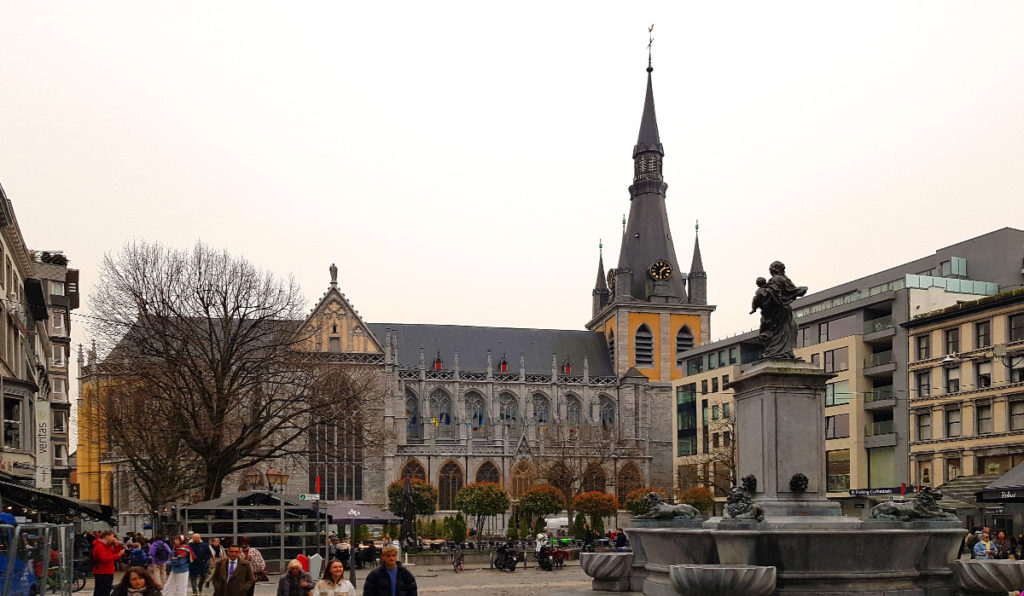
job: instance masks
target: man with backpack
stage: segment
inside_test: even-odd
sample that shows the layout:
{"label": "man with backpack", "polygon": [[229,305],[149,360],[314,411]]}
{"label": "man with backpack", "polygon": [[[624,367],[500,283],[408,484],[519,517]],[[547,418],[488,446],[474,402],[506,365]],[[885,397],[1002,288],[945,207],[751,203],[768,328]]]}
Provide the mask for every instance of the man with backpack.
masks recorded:
{"label": "man with backpack", "polygon": [[166,564],[170,559],[173,553],[168,544],[158,537],[155,537],[149,548],[150,570],[153,579],[161,585],[165,584],[167,580],[167,575]]}
{"label": "man with backpack", "polygon": [[140,567],[146,570],[149,565],[150,559],[148,554],[137,541],[130,544],[131,548],[128,553],[128,561],[130,567]]}
{"label": "man with backpack", "polygon": [[188,545],[194,557],[189,566],[189,579],[193,596],[198,596],[202,594],[203,587],[209,576],[210,570],[209,564],[212,556],[212,550],[210,546],[202,541],[200,534],[194,532]]}

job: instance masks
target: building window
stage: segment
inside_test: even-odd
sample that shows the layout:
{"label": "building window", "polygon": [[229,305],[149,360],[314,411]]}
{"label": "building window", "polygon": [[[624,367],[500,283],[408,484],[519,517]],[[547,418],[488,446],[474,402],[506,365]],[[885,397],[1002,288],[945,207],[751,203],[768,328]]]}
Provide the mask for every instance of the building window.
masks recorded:
{"label": "building window", "polygon": [[825,421],[825,439],[831,439],[842,438],[849,437],[849,414],[842,414],[833,416],[826,416]]}
{"label": "building window", "polygon": [[1020,314],[1012,315],[1008,317],[1008,324],[1009,328],[1008,333],[1008,342],[1015,342],[1024,340],[1024,313]]}
{"label": "building window", "polygon": [[700,356],[696,358],[692,358],[687,361],[687,375],[697,374],[703,371],[703,360]]}
{"label": "building window", "polygon": [[828,334],[829,327],[827,322],[819,323],[818,328],[818,343],[823,343],[829,341],[829,332]]}
{"label": "building window", "polygon": [[[609,330],[607,341],[608,343],[608,348],[609,358],[614,370],[615,362],[615,343],[614,332],[613,330]],[[501,372],[505,372],[504,370]]]}
{"label": "building window", "polygon": [[709,380],[705,379],[701,381],[701,394],[707,394],[708,392],[708,381]]}
{"label": "building window", "polygon": [[981,389],[990,387],[992,383],[992,361],[983,361],[975,364],[975,389]]}
{"label": "building window", "polygon": [[566,419],[571,428],[579,428],[582,423],[582,406],[580,400],[576,397],[571,395],[567,398],[566,413]]}
{"label": "building window", "polygon": [[725,388],[725,384],[726,386],[729,382],[729,375],[723,375],[722,380],[722,385],[723,391]]}
{"label": "building window", "polygon": [[946,393],[956,393],[960,391],[960,368],[944,368],[945,382],[945,389]]}
{"label": "building window", "polygon": [[52,324],[52,334],[55,336],[66,336],[67,334],[65,323],[65,312],[61,310],[53,310],[51,314]]}
{"label": "building window", "polygon": [[482,439],[486,438],[487,417],[482,396],[477,393],[470,393],[466,399],[466,423],[470,428],[472,438]]}
{"label": "building window", "polygon": [[850,402],[849,381],[838,381],[840,382],[828,383],[825,387],[825,405],[830,406],[847,404]]}
{"label": "building window", "polygon": [[930,358],[930,335],[921,335],[916,337],[916,360],[925,360]]}
{"label": "building window", "polygon": [[724,431],[722,435],[723,441],[723,447],[730,447],[732,443],[731,437],[731,433],[728,431]]}
{"label": "building window", "polygon": [[932,439],[931,424],[931,412],[922,412],[917,414],[917,439],[920,441]]}
{"label": "building window", "polygon": [[714,393],[718,392],[719,388],[719,378],[715,377],[711,379],[711,392]]}
{"label": "building window", "polygon": [[3,398],[3,446],[14,449],[22,449],[22,436],[23,402],[22,398],[5,395]]}
{"label": "building window", "polygon": [[518,435],[519,422],[518,411],[518,400],[512,395],[508,393],[504,393],[499,396],[499,418],[500,422],[506,429],[510,436],[515,437]]}
{"label": "building window", "polygon": [[56,281],[50,281],[50,294],[54,296],[65,296],[65,286],[64,282]]}
{"label": "building window", "polygon": [[422,428],[419,413],[419,402],[418,398],[411,394],[407,394],[405,402],[406,412],[407,438],[412,439],[418,439],[422,438]]}
{"label": "building window", "polygon": [[58,412],[54,412],[53,427],[53,432],[57,433],[61,433],[66,432],[65,421],[65,416],[64,412]]}
{"label": "building window", "polygon": [[960,337],[959,328],[952,328],[954,329],[949,329],[944,332],[945,342],[945,352],[947,355],[960,353]]}
{"label": "building window", "polygon": [[945,435],[947,437],[957,437],[961,435],[961,410],[958,408],[945,411],[946,430]]}
{"label": "building window", "polygon": [[602,396],[599,401],[600,410],[599,411],[599,418],[601,426],[605,430],[610,430],[614,428],[616,416],[616,410],[614,402],[606,396]]}
{"label": "building window", "polygon": [[1020,400],[1018,401],[1010,402],[1009,406],[1010,420],[1010,430],[1024,430],[1024,400]]}
{"label": "building window", "polygon": [[712,408],[712,420],[718,420],[720,416],[720,410],[719,405],[713,405]]}
{"label": "building window", "polygon": [[977,434],[987,434],[993,432],[992,405],[990,404],[979,404],[975,406],[977,425]]}
{"label": "building window", "polygon": [[712,447],[715,448],[719,448],[720,446],[720,437],[719,433],[713,433],[712,436]]}
{"label": "building window", "polygon": [[975,323],[975,349],[979,349],[991,346],[991,323],[987,321]]}
{"label": "building window", "polygon": [[53,466],[62,468],[67,466],[67,446],[58,443],[53,445],[53,459],[54,457]]}
{"label": "building window", "polygon": [[1024,382],[1024,356],[1018,355],[1011,357],[1009,364],[1007,375],[1010,383],[1017,383]]}
{"label": "building window", "polygon": [[435,436],[442,438],[451,438],[453,429],[452,420],[452,403],[450,398],[443,390],[437,390],[431,395],[429,403],[431,419],[430,421],[435,428]]}
{"label": "building window", "polygon": [[635,364],[637,367],[650,368],[654,368],[653,347],[653,336],[648,326],[644,324],[637,329],[634,342],[635,354]]}
{"label": "building window", "polygon": [[916,373],[916,389],[918,397],[922,398],[930,396],[930,381],[931,371],[929,370]]}
{"label": "building window", "polygon": [[537,425],[541,425],[550,421],[550,407],[548,399],[544,396],[540,394],[535,394],[532,399],[533,407],[533,422]]}
{"label": "building window", "polygon": [[730,416],[730,405],[729,403],[725,403],[723,404],[722,405],[722,418],[729,418]]}
{"label": "building window", "polygon": [[826,372],[841,372],[849,369],[848,355],[849,351],[848,347],[843,347],[837,349],[824,352],[824,368]]}
{"label": "building window", "polygon": [[681,365],[683,359],[682,357],[683,353],[694,348],[695,344],[695,338],[693,333],[688,326],[683,326],[676,335],[676,359],[677,365]]}
{"label": "building window", "polygon": [[708,363],[708,370],[712,370],[718,367],[718,362],[717,353],[713,352],[707,355]]}
{"label": "building window", "polygon": [[816,366],[820,366],[820,361],[821,361],[820,357],[820,353],[815,353],[811,355],[811,363]]}
{"label": "building window", "polygon": [[478,469],[476,475],[476,482],[500,483],[500,473],[494,463],[486,460]]}
{"label": "building window", "polygon": [[826,468],[827,478],[827,492],[849,491],[850,487],[850,452],[847,448],[843,450],[826,451],[826,456],[827,464]]}
{"label": "building window", "polygon": [[455,496],[462,487],[464,482],[461,468],[455,463],[450,461],[440,468],[439,477],[439,509],[444,510],[451,510],[455,509]]}
{"label": "building window", "polygon": [[341,338],[339,337],[329,337],[329,352],[334,353],[341,353],[342,349]]}
{"label": "building window", "polygon": [[65,356],[64,351],[64,345],[55,345],[52,347],[53,361],[53,366],[58,367],[62,367],[66,366]]}
{"label": "building window", "polygon": [[737,363],[737,347],[730,347],[728,351],[729,364],[733,364]]}

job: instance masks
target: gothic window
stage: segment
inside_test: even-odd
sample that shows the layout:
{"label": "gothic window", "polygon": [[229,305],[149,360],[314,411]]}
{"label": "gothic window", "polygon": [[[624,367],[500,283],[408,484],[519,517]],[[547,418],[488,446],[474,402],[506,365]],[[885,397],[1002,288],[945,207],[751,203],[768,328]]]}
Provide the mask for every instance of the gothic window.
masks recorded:
{"label": "gothic window", "polygon": [[515,396],[508,393],[502,393],[499,397],[499,420],[511,437],[518,437],[519,431],[521,425],[518,408],[518,401]]}
{"label": "gothic window", "polygon": [[512,475],[512,495],[514,499],[519,499],[535,482],[536,476],[532,467],[526,461],[522,461],[513,468]]}
{"label": "gothic window", "polygon": [[486,420],[487,416],[482,395],[472,392],[467,395],[466,402],[466,421],[470,428],[472,438],[486,438]]}
{"label": "gothic window", "polygon": [[607,337],[609,358],[614,369],[615,361],[615,342],[614,331],[610,330]]}
{"label": "gothic window", "polygon": [[635,351],[635,366],[639,368],[654,368],[653,341],[653,336],[649,327],[645,323],[637,329],[635,336],[634,345]]}
{"label": "gothic window", "polygon": [[677,334],[676,339],[676,362],[677,366],[682,366],[683,358],[683,353],[695,347],[695,338],[693,332],[689,327],[684,325]]}
{"label": "gothic window", "polygon": [[424,481],[427,479],[425,471],[421,463],[414,459],[409,459],[403,467],[400,476],[401,479],[409,478],[413,480],[418,479]]}
{"label": "gothic window", "polygon": [[613,429],[615,425],[616,413],[615,403],[608,396],[601,396],[599,399],[599,419],[602,429],[607,430]]}
{"label": "gothic window", "polygon": [[579,398],[573,395],[569,395],[567,398],[566,415],[566,420],[570,428],[575,429],[580,427],[582,423],[582,406]]}
{"label": "gothic window", "polygon": [[422,427],[419,412],[419,400],[413,393],[407,392],[405,403],[406,409],[407,439],[422,439]]}
{"label": "gothic window", "polygon": [[582,480],[582,489],[584,492],[595,491],[604,491],[607,484],[605,470],[597,463],[589,465],[584,472]]}
{"label": "gothic window", "polygon": [[541,394],[535,394],[533,397],[533,422],[537,425],[543,425],[550,421],[550,405],[547,397]]}
{"label": "gothic window", "polygon": [[439,474],[439,509],[444,510],[451,510],[455,509],[455,497],[459,490],[463,487],[464,479],[462,470],[456,462],[449,461],[441,467]]}
{"label": "gothic window", "polygon": [[498,484],[500,484],[500,473],[494,463],[487,461],[478,468],[476,475],[476,482],[488,482]]}
{"label": "gothic window", "polygon": [[628,462],[619,470],[616,485],[616,491],[619,502],[624,503],[626,499],[626,495],[633,490],[643,487],[643,476],[638,466],[632,462]]}
{"label": "gothic window", "polygon": [[430,396],[430,412],[431,418],[430,422],[435,428],[435,436],[442,438],[449,438],[453,436],[452,403],[451,398],[442,390],[438,389]]}

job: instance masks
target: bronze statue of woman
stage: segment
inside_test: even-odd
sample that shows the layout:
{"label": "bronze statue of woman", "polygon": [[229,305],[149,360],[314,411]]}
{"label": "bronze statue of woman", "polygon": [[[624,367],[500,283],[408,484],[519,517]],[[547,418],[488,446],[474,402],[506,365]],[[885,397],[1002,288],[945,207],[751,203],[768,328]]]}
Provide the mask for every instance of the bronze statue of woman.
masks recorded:
{"label": "bronze statue of woman", "polygon": [[758,289],[754,296],[752,313],[757,309],[761,309],[760,339],[763,345],[761,359],[795,359],[794,351],[797,335],[797,327],[791,306],[792,302],[806,294],[808,287],[795,285],[785,274],[785,265],[779,261],[774,261],[769,268],[771,278],[766,281],[762,278],[758,278]]}

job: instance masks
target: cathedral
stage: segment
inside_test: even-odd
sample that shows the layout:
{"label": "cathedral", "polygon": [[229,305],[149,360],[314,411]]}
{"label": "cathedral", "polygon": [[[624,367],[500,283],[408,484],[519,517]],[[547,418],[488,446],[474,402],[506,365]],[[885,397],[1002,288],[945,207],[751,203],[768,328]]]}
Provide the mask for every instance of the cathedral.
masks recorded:
{"label": "cathedral", "polygon": [[617,265],[607,270],[599,254],[591,318],[585,330],[567,330],[364,322],[339,288],[333,265],[331,285],[305,323],[317,331],[313,351],[329,353],[334,360],[371,368],[380,374],[385,394],[380,413],[391,438],[375,449],[327,439],[339,429],[317,429],[310,435],[309,492],[317,485],[323,499],[385,503],[387,484],[405,477],[426,479],[440,489],[439,510],[452,510],[456,492],[467,483],[486,481],[502,483],[516,499],[533,484],[548,483],[541,461],[558,457],[584,460],[583,490],[602,490],[616,495],[621,502],[630,490],[646,486],[673,487],[672,418],[675,411],[670,382],[683,376],[681,354],[707,339],[713,307],[707,303],[707,279],[696,237],[689,272],[680,268],[667,218],[662,146],[656,116],[650,65],[638,139],[633,149],[634,175]]}

